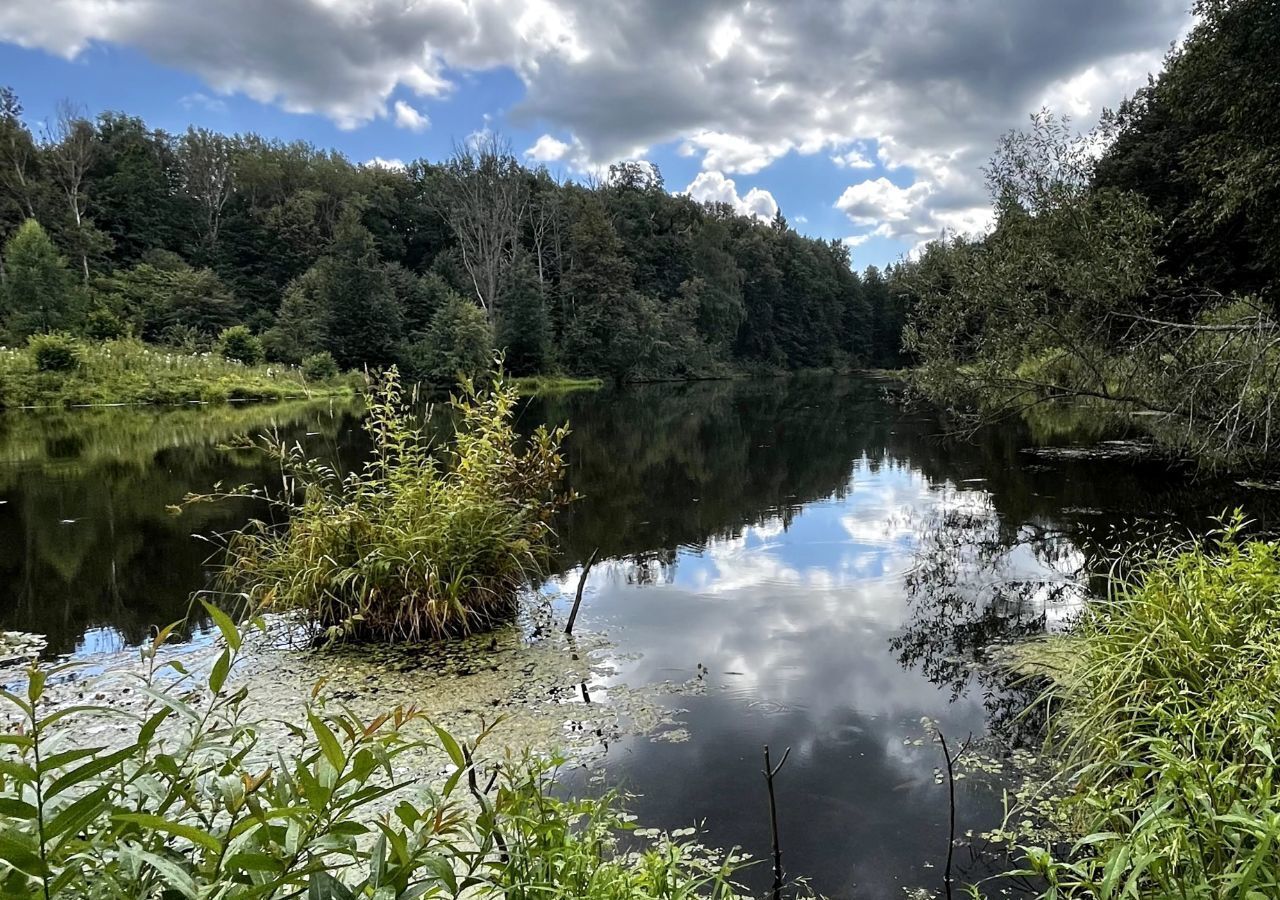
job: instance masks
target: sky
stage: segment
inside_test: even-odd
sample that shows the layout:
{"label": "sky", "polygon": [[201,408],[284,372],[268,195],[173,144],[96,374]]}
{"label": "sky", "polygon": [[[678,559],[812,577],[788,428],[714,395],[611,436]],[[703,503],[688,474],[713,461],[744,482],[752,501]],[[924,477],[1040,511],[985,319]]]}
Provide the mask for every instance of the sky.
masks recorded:
{"label": "sky", "polygon": [[645,159],[659,166],[668,190],[733,204],[741,211],[769,219],[778,208],[799,232],[848,242],[856,266],[885,265],[943,233],[978,233],[990,223],[990,208],[981,171],[999,136],[1045,105],[1085,128],[1144,82],[1192,23],[1186,0],[0,0],[0,82],[16,89],[35,128],[67,99],[90,115],[109,108],[140,116],[151,126],[179,132],[191,124],[227,132],[248,132],[335,148],[356,162],[440,159],[470,135],[488,128],[508,138],[519,156],[567,178],[584,178],[621,159]]}

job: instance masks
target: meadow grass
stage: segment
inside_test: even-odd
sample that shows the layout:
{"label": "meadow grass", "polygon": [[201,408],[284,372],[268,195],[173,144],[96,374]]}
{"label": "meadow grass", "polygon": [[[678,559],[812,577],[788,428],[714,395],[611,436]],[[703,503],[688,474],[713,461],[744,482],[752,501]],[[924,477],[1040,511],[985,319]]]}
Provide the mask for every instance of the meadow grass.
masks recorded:
{"label": "meadow grass", "polygon": [[211,353],[188,354],[145,344],[132,338],[109,341],[77,343],[77,364],[62,371],[41,370],[32,348],[0,348],[0,407],[97,405],[102,404],[171,404],[191,402],[222,402],[230,400],[276,400],[354,394],[353,386],[343,378],[308,380],[299,369],[282,365],[245,365]]}
{"label": "meadow grass", "polygon": [[1049,879],[1044,897],[1225,898],[1256,900],[1280,896],[1280,804],[1276,753],[1280,748],[1280,543],[1242,539],[1243,521],[1239,512],[1211,539],[1156,551],[1114,575],[1108,596],[1091,604],[1071,633],[1022,648],[1024,668],[1052,679],[1043,701],[1049,705],[1053,741],[1073,794],[1067,801],[1083,836],[1066,859],[1056,859],[1044,848],[1029,851],[1029,870]]}
{"label": "meadow grass", "polygon": [[535,375],[511,379],[511,382],[521,396],[539,396],[554,395],[579,391],[594,391],[602,388],[604,383],[601,379],[550,375]]}

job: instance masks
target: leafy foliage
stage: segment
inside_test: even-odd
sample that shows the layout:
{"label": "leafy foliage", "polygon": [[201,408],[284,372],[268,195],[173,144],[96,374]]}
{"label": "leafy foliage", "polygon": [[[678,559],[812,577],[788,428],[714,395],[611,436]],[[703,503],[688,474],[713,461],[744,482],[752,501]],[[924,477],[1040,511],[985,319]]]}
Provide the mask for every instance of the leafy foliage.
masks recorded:
{"label": "leafy foliage", "polygon": [[81,348],[75,339],[66,334],[54,332],[34,335],[27,341],[27,348],[38,372],[69,372],[78,368],[81,361]]}
{"label": "leafy foliage", "polygon": [[931,398],[989,419],[1067,397],[1113,417],[1138,413],[1158,442],[1214,464],[1266,465],[1275,460],[1280,412],[1274,387],[1280,375],[1280,259],[1275,218],[1280,181],[1275,130],[1264,124],[1280,97],[1272,42],[1278,23],[1270,0],[1205,0],[1194,5],[1200,19],[1184,43],[1168,56],[1164,72],[1089,135],[1073,135],[1065,122],[1044,111],[1033,117],[1031,129],[1004,137],[987,172],[998,220],[986,237],[938,242],[892,274],[890,289],[910,308],[905,346],[921,363],[915,385]]}
{"label": "leafy foliage", "polygon": [[332,355],[326,351],[310,355],[304,359],[302,365],[302,374],[309,380],[325,380],[335,377],[339,372],[339,368]]}
{"label": "leafy foliage", "polygon": [[473,379],[482,374],[490,364],[492,340],[491,332],[486,318],[480,309],[456,294],[450,293],[433,315],[427,332],[406,348],[404,356],[406,367],[410,373],[419,379],[445,385],[453,384],[462,379]]}
{"label": "leafy foliage", "polygon": [[247,365],[255,365],[263,361],[264,355],[261,341],[245,326],[238,325],[224,330],[219,336],[218,343],[219,354],[225,359]]}
{"label": "leafy foliage", "polygon": [[[297,446],[287,447],[264,437],[258,444],[281,463],[291,489],[276,500],[290,518],[286,527],[257,520],[230,538],[224,582],[258,604],[280,611],[296,611],[329,638],[407,640],[469,632],[512,613],[518,589],[544,572],[554,536],[549,524],[552,512],[569,499],[555,491],[564,465],[559,445],[567,430],[539,427],[523,447],[512,425],[517,393],[495,372],[493,386],[481,389],[468,379],[450,405],[457,420],[453,439],[437,448],[405,403],[394,366],[373,388],[365,427],[373,443],[372,456],[361,470],[343,476]],[[194,495],[189,502],[211,499]]]}
{"label": "leafy foliage", "polygon": [[1064,740],[1059,749],[1077,793],[1070,802],[1085,831],[1068,860],[1057,860],[1042,849],[1029,853],[1030,870],[1049,879],[1048,897],[1242,897],[1274,897],[1280,889],[1280,798],[1275,780],[1280,726],[1275,700],[1280,692],[1280,613],[1274,600],[1280,588],[1280,544],[1241,539],[1244,522],[1238,511],[1211,543],[1181,546],[1156,552],[1113,580],[1108,598],[1090,605],[1072,634],[1023,650],[1033,669],[1050,675],[1051,723]]}
{"label": "leafy foliage", "polygon": [[68,328],[74,323],[79,292],[66,262],[39,223],[28,218],[4,245],[3,258],[5,277],[0,287],[0,324],[12,338],[20,340],[32,334]]}
{"label": "leafy foliage", "polygon": [[[104,113],[92,122],[66,110],[53,143],[34,140],[15,94],[6,90],[0,103],[0,240],[8,240],[37,219],[48,232],[40,270],[67,289],[37,291],[66,305],[56,307],[26,297],[18,306],[36,316],[2,323],[17,341],[38,330],[56,329],[101,339],[130,335],[187,351],[209,350],[222,330],[240,324],[261,336],[268,359],[293,365],[318,352],[329,351],[343,369],[382,368],[392,363],[417,376],[436,318],[454,296],[479,309],[488,326],[483,358],[502,348],[517,375],[562,374],[633,380],[898,362],[901,318],[878,296],[874,309],[843,244],[799,236],[781,216],[771,223],[667,192],[657,169],[621,163],[597,184],[558,183],[546,170],[528,170],[499,137],[459,148],[450,160],[414,162],[403,170],[356,165],[332,151],[248,135],[225,136],[197,128],[171,135],[123,113]],[[427,376],[451,387],[459,367],[450,363]],[[72,201],[62,172],[77,173]]]}
{"label": "leafy foliage", "polygon": [[[641,853],[623,854],[615,834],[628,826],[613,797],[595,801],[558,801],[548,797],[553,764],[518,759],[488,768],[475,760],[481,737],[471,745],[422,720],[413,709],[397,708],[367,721],[313,699],[289,722],[258,719],[253,696],[231,682],[246,639],[266,627],[259,618],[242,630],[219,608],[205,604],[222,636],[221,651],[207,671],[195,672],[162,652],[176,625],[161,629],[141,651],[144,665],[131,687],[148,698],[137,713],[94,703],[50,707],[47,687],[68,675],[69,665],[29,668],[24,690],[0,694],[21,725],[0,737],[0,809],[0,888],[5,895],[57,899],[126,897],[329,898],[335,900],[503,895],[554,898],[647,898],[730,897],[733,861],[717,862],[668,839]],[[447,757],[455,770],[437,790],[422,789],[409,763]],[[105,745],[85,741],[85,734],[113,720],[124,739]],[[414,737],[413,727],[424,725],[430,740]]]}

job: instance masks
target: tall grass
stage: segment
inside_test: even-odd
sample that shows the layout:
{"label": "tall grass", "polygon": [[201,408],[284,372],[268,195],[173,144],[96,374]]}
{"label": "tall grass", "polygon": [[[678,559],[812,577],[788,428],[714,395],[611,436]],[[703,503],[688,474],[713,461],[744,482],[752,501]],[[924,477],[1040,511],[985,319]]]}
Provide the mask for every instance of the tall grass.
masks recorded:
{"label": "tall grass", "polygon": [[289,517],[286,525],[255,521],[229,539],[225,583],[255,606],[302,613],[309,624],[333,638],[386,641],[423,639],[470,632],[512,614],[520,588],[545,572],[554,538],[549,518],[569,498],[556,490],[565,464],[559,448],[567,428],[538,428],[526,444],[513,429],[516,391],[496,372],[489,387],[466,381],[451,402],[457,428],[451,438],[436,446],[404,400],[394,367],[372,388],[365,427],[373,443],[371,458],[358,470],[345,476],[301,448],[264,438],[260,445],[281,463],[287,490],[277,500]]}
{"label": "tall grass", "polygon": [[122,404],[204,402],[218,402],[233,399],[274,400],[353,393],[340,379],[308,380],[298,368],[281,365],[245,365],[210,353],[190,354],[145,344],[133,338],[98,342],[80,342],[76,349],[76,365],[65,371],[42,371],[36,358],[36,347],[0,348],[0,408],[23,406],[62,406],[118,403]]}
{"label": "tall grass", "polygon": [[1158,551],[1114,579],[1109,596],[1091,606],[1073,633],[1026,652],[1054,681],[1045,701],[1052,703],[1062,759],[1077,789],[1070,801],[1084,835],[1067,861],[1058,861],[1041,849],[1030,853],[1031,869],[1050,879],[1046,897],[1239,898],[1251,900],[1280,897],[1280,798],[1276,754],[1280,747],[1280,543],[1241,539],[1244,521],[1238,513],[1210,540]]}

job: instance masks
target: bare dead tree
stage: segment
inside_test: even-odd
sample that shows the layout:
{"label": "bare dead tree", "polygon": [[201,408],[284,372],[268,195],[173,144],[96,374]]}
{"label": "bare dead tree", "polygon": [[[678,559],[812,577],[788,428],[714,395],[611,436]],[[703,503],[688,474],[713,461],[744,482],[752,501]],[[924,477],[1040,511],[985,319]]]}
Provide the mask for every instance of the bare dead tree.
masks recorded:
{"label": "bare dead tree", "polygon": [[[546,286],[548,261],[558,268],[560,255],[559,222],[562,210],[561,193],[558,189],[542,191],[529,205],[529,213],[528,218],[540,284]],[[551,182],[555,188],[559,188],[558,184]]]}
{"label": "bare dead tree", "polygon": [[461,249],[464,267],[470,276],[478,303],[492,322],[496,320],[502,282],[514,259],[521,229],[528,208],[528,192],[521,168],[507,141],[492,133],[485,133],[466,143],[455,145],[453,156],[442,167],[437,192],[429,199],[453,231]]}
{"label": "bare dead tree", "polygon": [[204,129],[189,128],[179,143],[178,154],[183,180],[183,189],[197,204],[202,242],[211,250],[217,243],[223,209],[233,195],[235,187],[233,145],[231,139],[223,135]]}
{"label": "bare dead tree", "polygon": [[46,156],[50,162],[54,179],[64,194],[77,234],[84,280],[89,278],[88,250],[85,227],[89,199],[85,183],[88,171],[94,160],[96,147],[94,127],[70,101],[59,102],[53,123],[46,123],[45,132]]}

